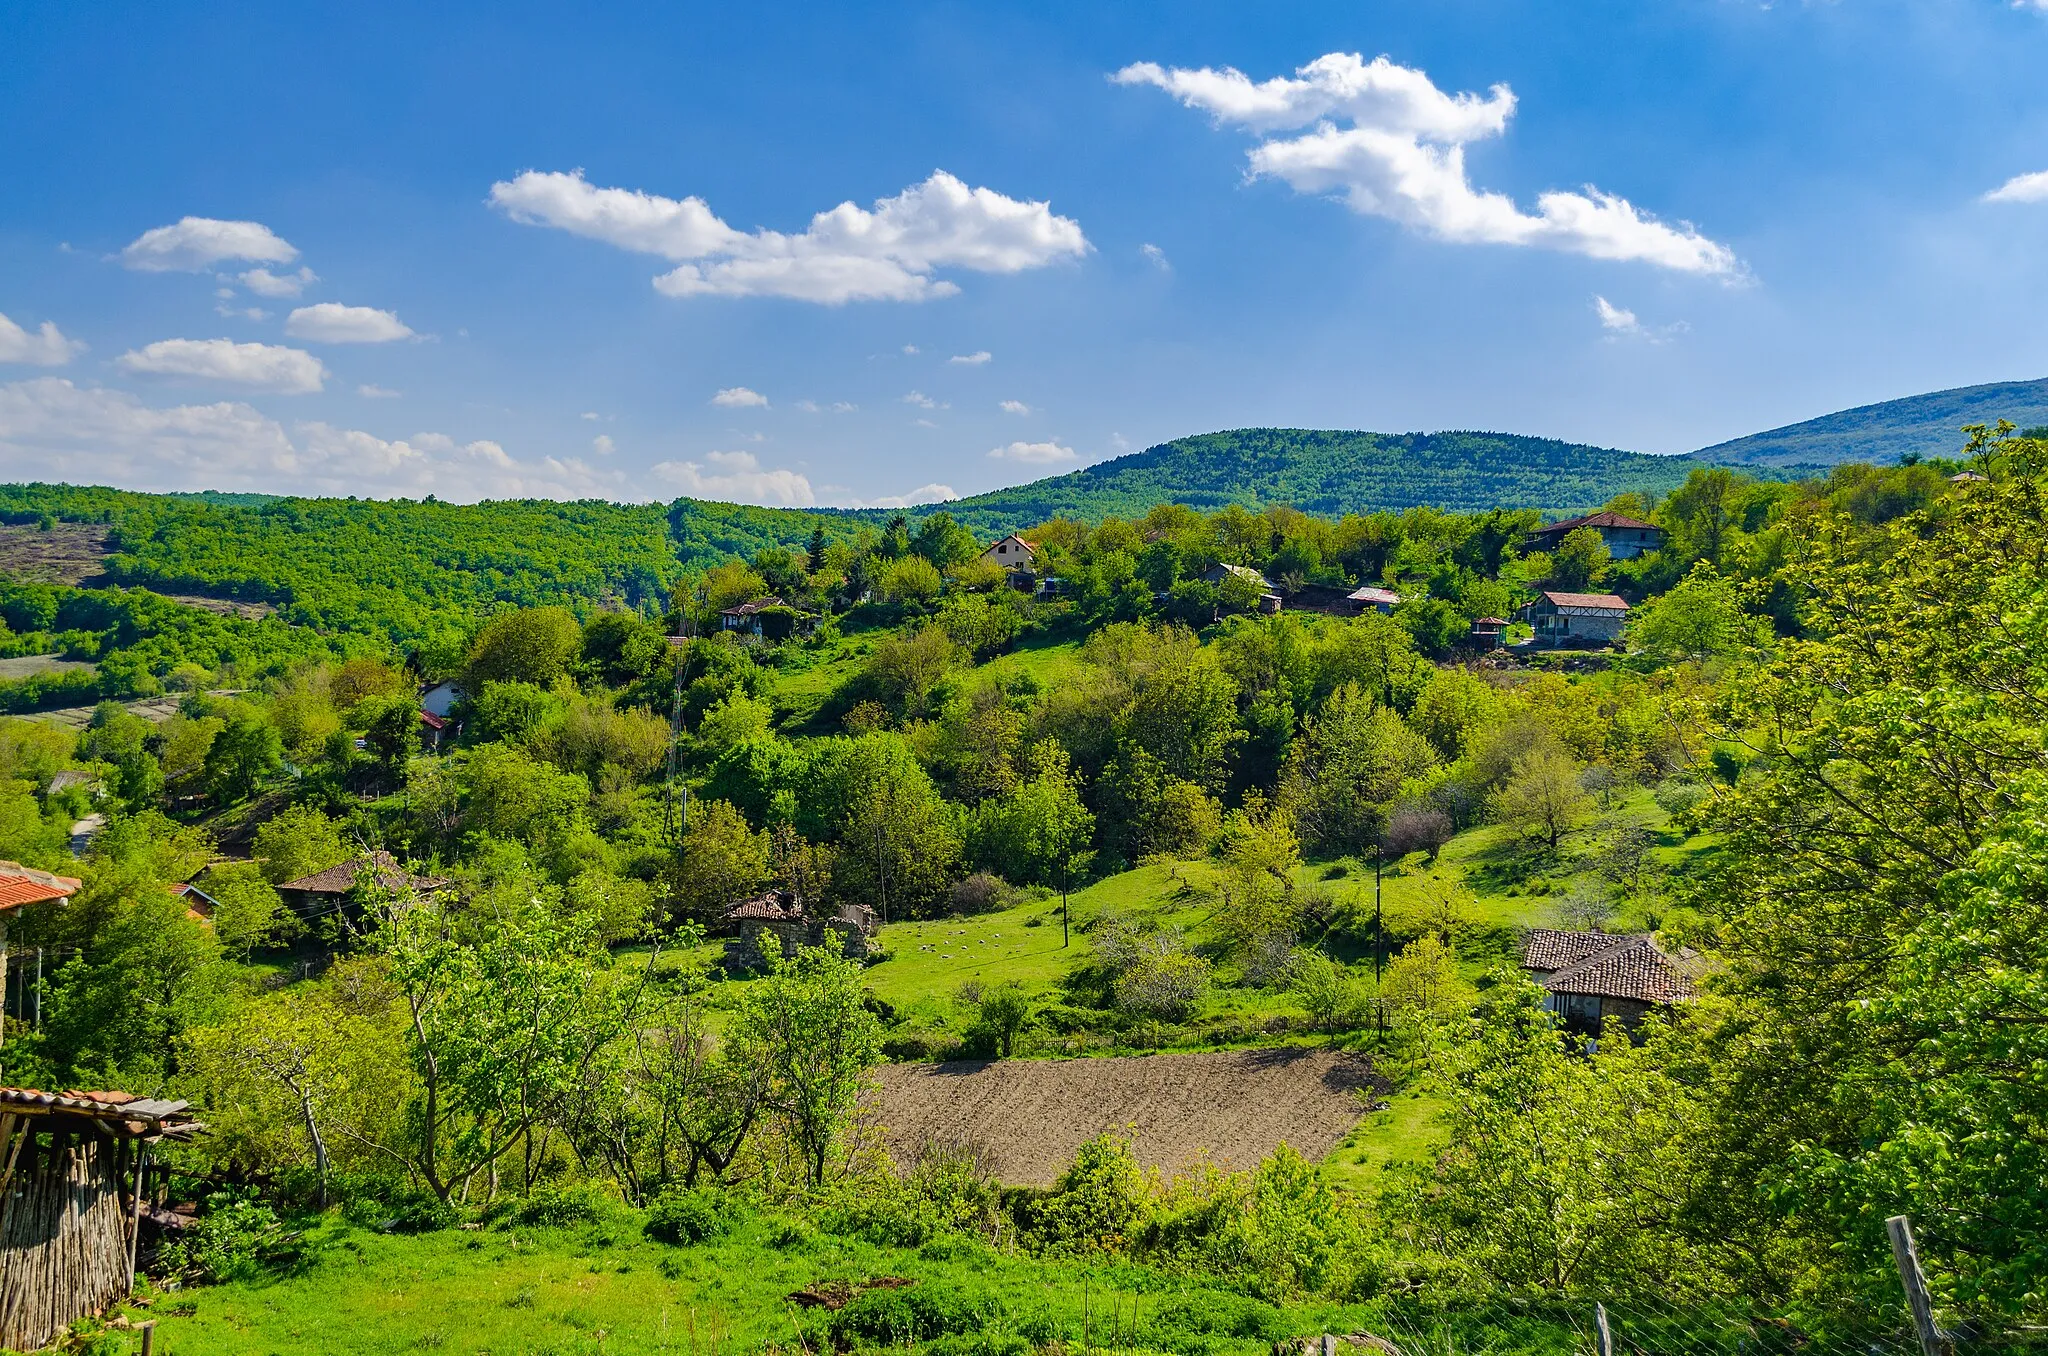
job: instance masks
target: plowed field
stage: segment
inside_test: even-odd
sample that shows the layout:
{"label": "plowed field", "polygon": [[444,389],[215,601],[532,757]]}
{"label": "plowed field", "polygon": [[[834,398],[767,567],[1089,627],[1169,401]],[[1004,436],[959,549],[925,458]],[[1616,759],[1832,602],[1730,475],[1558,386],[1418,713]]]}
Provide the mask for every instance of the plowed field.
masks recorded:
{"label": "plowed field", "polygon": [[1250,1168],[1284,1140],[1311,1160],[1325,1156],[1359,1119],[1373,1090],[1381,1086],[1368,1061],[1328,1051],[1284,1047],[1264,1050],[1052,1061],[1022,1060],[885,1066],[880,1072],[881,1092],[875,1113],[896,1162],[909,1163],[926,1140],[982,1145],[997,1176],[1006,1183],[1047,1186],[1070,1164],[1079,1145],[1105,1130],[1130,1131],[1143,1164],[1171,1173],[1205,1158],[1223,1168]]}

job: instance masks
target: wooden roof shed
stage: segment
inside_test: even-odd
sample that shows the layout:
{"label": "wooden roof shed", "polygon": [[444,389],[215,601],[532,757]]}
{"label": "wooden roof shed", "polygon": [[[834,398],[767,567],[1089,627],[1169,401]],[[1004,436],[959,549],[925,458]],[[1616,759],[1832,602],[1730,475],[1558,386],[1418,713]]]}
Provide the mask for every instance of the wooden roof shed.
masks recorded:
{"label": "wooden roof shed", "polygon": [[49,1093],[27,1088],[0,1087],[0,1346],[30,1351],[48,1344],[78,1317],[103,1310],[132,1289],[141,1212],[141,1175],[152,1147],[162,1140],[187,1140],[204,1130],[184,1102],[146,1099],[115,1091]]}

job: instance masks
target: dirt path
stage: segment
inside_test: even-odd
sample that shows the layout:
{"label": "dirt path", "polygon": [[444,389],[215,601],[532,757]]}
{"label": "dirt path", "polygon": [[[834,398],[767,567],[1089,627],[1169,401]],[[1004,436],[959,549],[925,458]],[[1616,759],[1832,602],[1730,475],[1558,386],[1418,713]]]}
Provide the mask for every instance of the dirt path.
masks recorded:
{"label": "dirt path", "polygon": [[1328,1153],[1365,1111],[1359,1092],[1375,1086],[1368,1061],[1328,1051],[1284,1047],[1264,1050],[1051,1061],[1022,1060],[885,1066],[880,1072],[881,1094],[875,1112],[895,1161],[907,1164],[927,1139],[984,1144],[1000,1180],[1021,1185],[1051,1185],[1084,1141],[1106,1130],[1131,1130],[1142,1162],[1173,1173],[1203,1159],[1234,1170],[1252,1166],[1284,1140],[1312,1160]]}

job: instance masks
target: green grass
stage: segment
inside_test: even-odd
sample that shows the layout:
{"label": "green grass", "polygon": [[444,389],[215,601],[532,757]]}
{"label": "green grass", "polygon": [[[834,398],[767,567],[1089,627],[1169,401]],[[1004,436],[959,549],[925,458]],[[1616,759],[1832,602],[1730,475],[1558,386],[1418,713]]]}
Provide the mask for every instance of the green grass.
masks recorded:
{"label": "green grass", "polygon": [[382,1237],[327,1220],[310,1230],[313,1256],[296,1274],[162,1295],[149,1310],[158,1323],[156,1350],[176,1356],[385,1356],[400,1352],[606,1354],[678,1352],[722,1356],[765,1350],[827,1350],[827,1313],[797,1308],[784,1297],[824,1281],[901,1275],[927,1293],[966,1299],[974,1311],[973,1330],[1073,1344],[1088,1330],[1094,1344],[1192,1353],[1263,1352],[1279,1337],[1357,1329],[1376,1320],[1366,1308],[1313,1303],[1272,1306],[1204,1281],[1125,1264],[1087,1266],[1032,1258],[949,1237],[917,1249],[883,1247],[771,1218],[752,1218],[726,1239],[692,1248],[671,1248],[641,1237],[634,1214],[620,1209],[613,1220],[569,1229],[504,1229]]}

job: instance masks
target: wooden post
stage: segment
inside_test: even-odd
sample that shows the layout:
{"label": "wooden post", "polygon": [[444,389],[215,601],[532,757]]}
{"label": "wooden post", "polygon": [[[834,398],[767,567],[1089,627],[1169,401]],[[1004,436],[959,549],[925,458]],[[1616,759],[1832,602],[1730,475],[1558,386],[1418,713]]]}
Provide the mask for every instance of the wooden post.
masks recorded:
{"label": "wooden post", "polygon": [[1887,1218],[1886,1224],[1894,1259],[1910,1308],[1923,1356],[1942,1356],[1946,1347],[1934,1320],[1931,1299],[1919,1260],[1908,1217],[1900,1215]]}
{"label": "wooden post", "polygon": [[153,1319],[142,1324],[140,1328],[141,1336],[140,1356],[153,1356],[153,1341],[154,1329],[156,1325]]}
{"label": "wooden post", "polygon": [[1608,1316],[1603,1303],[1596,1303],[1596,1319],[1598,1350],[1598,1356],[1613,1356],[1612,1340]]}
{"label": "wooden post", "polygon": [[1320,1347],[1321,1356],[1336,1356],[1337,1339],[1334,1335],[1326,1332],[1321,1336]]}

